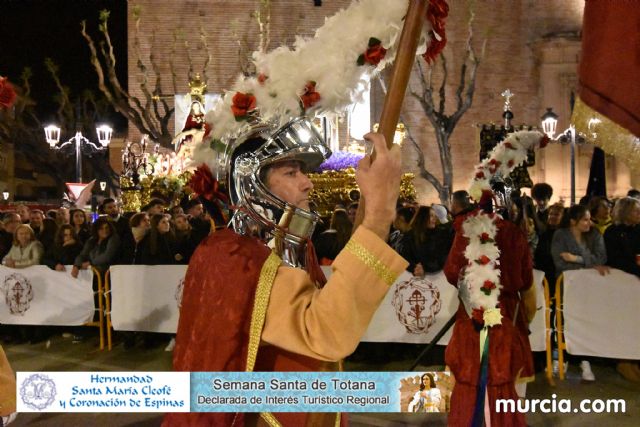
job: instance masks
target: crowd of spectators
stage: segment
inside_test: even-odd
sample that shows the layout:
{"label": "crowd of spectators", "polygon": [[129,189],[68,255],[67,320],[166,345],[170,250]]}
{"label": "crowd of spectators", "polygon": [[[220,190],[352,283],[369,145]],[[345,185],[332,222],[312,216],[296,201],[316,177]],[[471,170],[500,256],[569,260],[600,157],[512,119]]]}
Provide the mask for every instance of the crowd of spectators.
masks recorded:
{"label": "crowd of spectators", "polygon": [[[107,197],[101,204],[97,216],[83,210],[63,207],[45,212],[39,209],[31,209],[25,204],[17,205],[15,211],[5,212],[0,223],[0,259],[7,268],[24,268],[35,265],[45,265],[56,271],[65,271],[69,268],[71,276],[78,277],[80,270],[92,268],[103,274],[113,265],[132,264],[154,265],[187,264],[197,245],[209,234],[213,227],[208,215],[197,200],[189,201],[185,207],[187,215],[181,206],[174,207],[167,212],[168,205],[161,199],[154,199],[138,213],[122,214],[115,200]],[[19,335],[19,340],[37,341],[47,335],[43,328],[21,327],[10,332]],[[131,345],[132,335],[125,335],[125,344]],[[78,341],[84,338],[77,330],[73,338]],[[97,279],[92,286],[97,290]]]}
{"label": "crowd of spectators", "polygon": [[65,266],[72,266],[71,274],[76,278],[79,270],[94,267],[103,273],[113,264],[141,264],[150,265],[187,264],[198,243],[208,235],[212,227],[209,217],[197,200],[188,202],[185,213],[180,205],[167,211],[168,206],[162,199],[153,199],[141,212],[123,215],[114,199],[108,198],[101,204],[97,218],[81,209],[68,209],[64,207],[45,213],[38,209],[31,210],[24,203],[17,206],[15,212],[5,212],[0,226],[0,258],[5,266],[19,268],[42,264],[59,271],[65,271]]}
{"label": "crowd of spectators", "polygon": [[[76,278],[80,270],[93,267],[102,273],[115,264],[137,264],[146,265],[187,264],[198,244],[215,229],[215,225],[200,202],[196,200],[170,207],[162,199],[154,199],[139,212],[122,215],[115,200],[108,197],[101,203],[97,218],[80,209],[61,208],[45,212],[21,204],[12,212],[5,212],[0,225],[0,258],[6,267],[21,268],[41,264],[60,272],[71,266],[70,274]],[[631,189],[626,197],[611,201],[603,197],[583,198],[580,204],[566,208],[562,203],[550,204],[554,189],[547,184],[541,182],[532,188],[531,197],[512,194],[507,206],[499,207],[502,215],[517,224],[527,237],[535,268],[543,271],[553,290],[557,276],[567,270],[593,268],[605,276],[612,267],[640,277],[640,192]],[[442,205],[421,206],[410,203],[399,203],[395,220],[389,236],[389,244],[409,262],[408,272],[419,277],[441,270],[445,264],[454,236],[453,220],[476,208],[466,191],[455,191],[449,209]],[[355,203],[346,207],[338,205],[324,227],[321,223],[312,238],[320,264],[329,265],[346,244],[352,232],[357,207]],[[637,373],[640,382],[640,369]]]}

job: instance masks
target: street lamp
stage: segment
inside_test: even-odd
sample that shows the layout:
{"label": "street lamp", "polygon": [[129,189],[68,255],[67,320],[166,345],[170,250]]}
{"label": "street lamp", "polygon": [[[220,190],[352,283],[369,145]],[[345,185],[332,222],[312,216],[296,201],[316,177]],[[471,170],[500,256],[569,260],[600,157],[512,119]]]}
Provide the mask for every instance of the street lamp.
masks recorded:
{"label": "street lamp", "polygon": [[82,172],[81,151],[83,146],[90,150],[99,151],[105,150],[111,141],[113,130],[109,125],[99,125],[96,129],[99,145],[95,144],[82,135],[81,131],[77,130],[74,137],[60,145],[59,145],[61,129],[57,126],[51,124],[44,128],[47,143],[49,144],[51,149],[60,150],[72,145],[75,149],[76,161],[76,183],[82,182]]}
{"label": "street lamp", "polygon": [[9,191],[3,191],[2,193],[3,199],[5,203],[8,201],[10,195]]}
{"label": "street lamp", "polygon": [[570,145],[570,162],[571,192],[570,197],[571,205],[575,205],[575,193],[576,187],[575,178],[575,144],[585,144],[585,136],[577,132],[573,124],[556,137],[554,139],[558,120],[558,115],[553,112],[552,108],[548,108],[541,118],[543,131],[551,140]]}

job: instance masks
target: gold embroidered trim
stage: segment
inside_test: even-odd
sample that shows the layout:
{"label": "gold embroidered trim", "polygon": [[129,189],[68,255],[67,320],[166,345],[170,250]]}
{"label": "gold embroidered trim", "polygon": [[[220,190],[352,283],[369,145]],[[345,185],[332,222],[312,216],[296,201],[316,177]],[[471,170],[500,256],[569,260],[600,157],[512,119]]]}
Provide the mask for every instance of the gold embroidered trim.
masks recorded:
{"label": "gold embroidered trim", "polygon": [[377,276],[381,279],[389,286],[393,284],[398,276],[391,271],[391,270],[372,254],[372,253],[359,243],[352,239],[346,244],[345,248],[359,259],[368,267],[374,271]]}
{"label": "gold embroidered trim", "polygon": [[279,422],[272,413],[266,412],[262,412],[264,413],[260,413],[261,418],[270,426],[275,427],[281,427],[281,425]]}
{"label": "gold embroidered trim", "polygon": [[271,289],[273,285],[278,267],[281,265],[281,259],[272,251],[262,267],[260,274],[255,296],[251,319],[246,369],[247,372],[252,372],[255,364],[267,310]]}
{"label": "gold embroidered trim", "polygon": [[335,427],[340,427],[341,423],[341,413],[337,413],[336,416],[336,422]]}

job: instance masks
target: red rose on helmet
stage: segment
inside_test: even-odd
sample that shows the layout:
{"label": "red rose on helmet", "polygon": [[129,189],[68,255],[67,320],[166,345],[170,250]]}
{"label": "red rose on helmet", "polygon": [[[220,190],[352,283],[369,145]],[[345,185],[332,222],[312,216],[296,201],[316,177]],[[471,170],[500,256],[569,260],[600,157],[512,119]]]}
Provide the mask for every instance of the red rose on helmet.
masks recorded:
{"label": "red rose on helmet", "polygon": [[237,92],[232,99],[232,104],[231,109],[236,119],[242,119],[246,117],[250,111],[255,110],[256,106],[256,98],[252,94],[248,94]]}
{"label": "red rose on helmet", "polygon": [[381,60],[385,57],[387,50],[379,43],[369,47],[364,54],[364,60],[365,62],[374,66],[377,66]]}
{"label": "red rose on helmet", "polygon": [[6,77],[0,77],[0,106],[7,108],[11,107],[15,101],[17,96],[15,91],[13,87]]}
{"label": "red rose on helmet", "polygon": [[310,80],[305,86],[305,92],[301,96],[302,105],[305,110],[311,107],[317,103],[321,98],[320,94],[315,90],[316,86],[316,82]]}
{"label": "red rose on helmet", "polygon": [[219,183],[213,176],[209,168],[205,163],[197,168],[190,180],[189,186],[193,191],[196,194],[203,197],[208,200],[214,200],[216,199],[226,201],[227,199],[226,195],[219,190]]}
{"label": "red rose on helmet", "polygon": [[485,178],[484,172],[482,171],[478,171],[475,176],[477,180],[478,179],[482,179]]}

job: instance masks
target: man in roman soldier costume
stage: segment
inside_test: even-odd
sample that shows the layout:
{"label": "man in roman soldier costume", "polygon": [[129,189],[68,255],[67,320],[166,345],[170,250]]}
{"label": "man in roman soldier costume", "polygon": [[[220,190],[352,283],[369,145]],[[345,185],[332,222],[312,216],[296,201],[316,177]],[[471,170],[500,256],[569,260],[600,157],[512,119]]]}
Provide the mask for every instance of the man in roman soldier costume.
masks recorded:
{"label": "man in roman soldier costume", "polygon": [[[373,315],[391,285],[408,264],[385,241],[394,216],[401,174],[399,148],[387,149],[384,136],[369,133],[365,138],[374,144],[377,156],[374,162],[368,155],[360,162],[356,177],[360,189],[367,202],[363,222],[333,264],[332,276],[327,282],[318,266],[310,239],[319,216],[309,210],[308,195],[313,186],[304,172],[314,169],[330,155],[328,147],[307,119],[298,118],[275,130],[267,125],[254,126],[248,132],[229,143],[218,161],[218,170],[211,171],[221,187],[226,189],[236,212],[231,221],[232,228],[217,232],[206,239],[193,254],[186,276],[174,356],[174,369],[181,371],[312,371],[337,370],[339,361],[353,352]],[[340,414],[304,413],[259,414],[227,413],[195,413],[191,414],[167,414],[165,426],[243,426],[247,425],[332,426],[345,423]]]}

